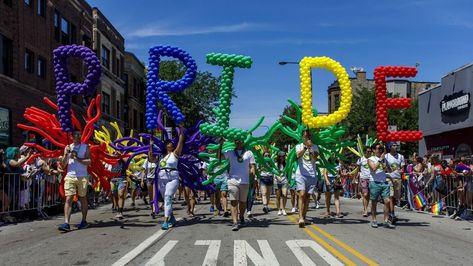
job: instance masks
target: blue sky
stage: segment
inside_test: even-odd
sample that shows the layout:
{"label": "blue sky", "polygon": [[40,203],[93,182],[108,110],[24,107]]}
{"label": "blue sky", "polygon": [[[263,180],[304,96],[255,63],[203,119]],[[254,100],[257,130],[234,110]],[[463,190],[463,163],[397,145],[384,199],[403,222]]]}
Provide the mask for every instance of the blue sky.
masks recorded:
{"label": "blue sky", "polygon": [[[228,1],[224,0],[198,1],[160,1],[88,0],[90,4],[99,8],[125,37],[127,49],[146,62],[148,50],[153,45],[170,45],[177,46],[189,52],[197,62],[198,68],[219,75],[221,68],[205,64],[205,54],[212,52],[244,54],[253,57],[252,69],[240,69],[236,71],[234,84],[238,98],[233,100],[231,126],[249,128],[262,116],[268,117],[263,124],[269,126],[278,118],[289,98],[300,102],[298,65],[279,66],[278,61],[298,61],[305,56],[328,56],[340,62],[349,71],[350,67],[364,67],[370,79],[377,65],[414,65],[420,63],[419,72],[415,80],[430,81],[440,81],[441,77],[456,68],[473,61],[473,0],[387,1],[351,1],[347,0],[329,1],[283,1],[279,0],[267,1]],[[330,72],[314,70],[314,103],[320,111],[327,111],[327,88],[335,78]]]}

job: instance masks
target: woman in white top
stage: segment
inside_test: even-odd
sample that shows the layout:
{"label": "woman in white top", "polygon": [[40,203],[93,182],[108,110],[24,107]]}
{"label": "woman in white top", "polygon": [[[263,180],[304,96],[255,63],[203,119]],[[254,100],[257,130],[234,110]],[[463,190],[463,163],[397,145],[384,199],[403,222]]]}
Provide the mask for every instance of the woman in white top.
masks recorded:
{"label": "woman in white top", "polygon": [[[183,133],[184,129],[182,124],[179,125],[180,131],[179,139],[176,149],[171,141],[165,142],[166,154],[159,162],[158,185],[159,192],[160,192],[164,199],[164,211],[165,221],[162,225],[162,229],[166,230],[176,224],[176,220],[173,214],[172,201],[173,196],[176,192],[178,188],[179,183],[178,160],[181,155],[182,149],[184,142],[184,135]],[[151,156],[150,161],[157,160]],[[152,139],[150,145],[154,145]]]}
{"label": "woman in white top", "polygon": [[[276,201],[278,210],[278,215],[282,215],[286,216],[287,214],[285,209],[286,209],[288,187],[288,183],[287,178],[284,172],[285,164],[285,154],[283,153],[278,155],[276,164],[281,175],[279,176],[275,176],[276,190]],[[282,200],[282,206],[281,203],[281,198]]]}

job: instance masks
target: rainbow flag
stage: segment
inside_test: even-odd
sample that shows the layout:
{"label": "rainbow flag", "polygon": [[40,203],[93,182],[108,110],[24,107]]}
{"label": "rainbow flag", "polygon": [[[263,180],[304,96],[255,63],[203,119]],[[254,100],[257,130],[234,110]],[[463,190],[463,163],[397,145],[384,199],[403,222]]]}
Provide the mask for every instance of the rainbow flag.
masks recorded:
{"label": "rainbow flag", "polygon": [[421,209],[425,206],[427,205],[427,201],[425,197],[422,192],[418,192],[414,197],[414,202],[416,209]]}
{"label": "rainbow flag", "polygon": [[443,204],[441,200],[439,201],[438,201],[434,204],[432,206],[431,210],[434,215],[440,215],[442,211],[443,207]]}

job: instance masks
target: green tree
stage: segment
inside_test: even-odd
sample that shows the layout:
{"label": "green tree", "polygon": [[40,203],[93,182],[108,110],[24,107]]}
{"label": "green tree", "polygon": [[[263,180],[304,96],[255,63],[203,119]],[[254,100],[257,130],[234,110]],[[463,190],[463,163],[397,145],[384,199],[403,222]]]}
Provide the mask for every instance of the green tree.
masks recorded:
{"label": "green tree", "polygon": [[[204,72],[198,71],[195,79],[191,86],[182,92],[176,93],[169,93],[170,97],[181,110],[186,117],[185,125],[190,126],[201,120],[207,121],[212,119],[214,116],[212,109],[217,106],[219,95],[219,79],[215,77],[210,73],[206,71]],[[186,70],[185,66],[179,61],[161,61],[159,75],[160,79],[169,81],[181,79]],[[159,108],[163,109],[161,104],[159,104]]]}
{"label": "green tree", "polygon": [[[293,146],[297,144],[295,140],[292,138],[283,133],[281,130],[277,130],[272,136],[270,142],[271,143],[275,143],[275,146],[282,150],[287,151],[284,149],[285,145],[289,145]],[[284,126],[292,126],[288,122],[281,118],[285,115],[286,115],[291,118],[296,119],[296,112],[295,108],[291,105],[287,105],[284,109],[282,114],[281,114],[279,119]]]}

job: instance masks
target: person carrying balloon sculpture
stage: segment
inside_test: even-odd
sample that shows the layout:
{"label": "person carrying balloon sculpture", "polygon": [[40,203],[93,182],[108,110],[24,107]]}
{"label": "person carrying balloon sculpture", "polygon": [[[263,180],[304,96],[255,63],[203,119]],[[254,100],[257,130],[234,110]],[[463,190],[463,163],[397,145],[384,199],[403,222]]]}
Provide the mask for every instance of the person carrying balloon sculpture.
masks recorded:
{"label": "person carrying balloon sculpture", "polygon": [[89,144],[81,143],[81,137],[82,135],[80,131],[76,131],[72,133],[73,143],[65,147],[62,162],[63,168],[67,167],[67,172],[64,181],[64,187],[66,199],[64,207],[64,215],[65,223],[62,224],[57,228],[61,231],[66,232],[70,231],[70,221],[73,198],[77,194],[81,203],[82,219],[80,223],[77,227],[79,229],[84,229],[88,227],[88,224],[86,220],[88,209],[87,191],[88,181],[88,176],[87,167],[91,164]]}
{"label": "person carrying balloon sculpture", "polygon": [[388,168],[388,172],[387,174],[390,185],[390,217],[393,224],[395,224],[398,220],[395,214],[395,206],[400,200],[401,196],[402,180],[401,178],[405,164],[404,156],[398,152],[398,146],[396,142],[388,143],[387,147],[389,150],[385,157]]}
{"label": "person carrying balloon sculpture", "polygon": [[317,185],[318,177],[317,179],[316,162],[319,152],[318,147],[312,143],[311,138],[310,131],[305,129],[302,133],[303,143],[297,144],[296,147],[296,151],[298,162],[295,178],[297,186],[297,190],[299,195],[299,227],[304,228],[306,224],[306,216],[309,204],[310,197],[313,193]]}
{"label": "person carrying balloon sculpture", "polygon": [[[256,164],[254,156],[252,152],[245,149],[243,141],[238,140],[234,142],[236,146],[234,150],[228,151],[223,154],[224,158],[228,160],[230,165],[228,183],[228,192],[231,205],[231,213],[233,222],[232,231],[238,231],[240,227],[246,225],[244,217],[249,189],[250,174],[253,178],[256,174]],[[218,157],[220,156],[224,139],[220,140],[220,147]],[[238,225],[238,217],[240,222]]]}
{"label": "person carrying balloon sculpture", "polygon": [[370,174],[370,170],[368,162],[368,158],[371,157],[372,152],[371,147],[366,147],[365,150],[365,154],[360,157],[357,161],[356,163],[359,169],[358,175],[359,177],[360,186],[362,194],[363,212],[363,217],[368,217],[368,213],[369,195],[370,197],[369,188]]}
{"label": "person carrying balloon sculpture", "polygon": [[[260,173],[261,178],[260,179],[260,186],[262,194],[263,210],[263,212],[267,214],[270,210],[268,206],[269,203],[274,181],[274,176],[271,172],[267,171],[263,168]],[[265,151],[264,155],[265,159],[270,157],[270,153]]]}
{"label": "person carrying balloon sculpture", "polygon": [[378,224],[376,219],[377,209],[377,202],[379,197],[383,198],[384,204],[384,227],[394,229],[395,227],[389,218],[390,198],[390,186],[386,179],[386,174],[385,170],[386,168],[385,151],[383,145],[379,144],[374,144],[372,147],[373,152],[373,156],[369,157],[368,162],[370,169],[370,180],[369,185],[370,197],[372,202],[371,211],[372,220],[371,225],[373,228],[377,228]]}
{"label": "person carrying balloon sculpture", "polygon": [[[179,183],[179,177],[178,166],[179,158],[181,155],[184,143],[184,128],[182,123],[179,124],[180,132],[178,144],[175,148],[174,144],[170,141],[165,142],[166,155],[159,161],[158,184],[159,193],[164,196],[164,214],[165,220],[162,224],[161,229],[166,230],[174,226],[177,222],[173,214],[172,200],[174,195],[177,191]],[[154,161],[156,158],[150,158],[150,161]],[[153,157],[153,154],[149,154]]]}
{"label": "person carrying balloon sculpture", "polygon": [[151,215],[154,220],[156,216],[154,205],[159,203],[153,202],[154,196],[156,192],[154,186],[155,179],[156,175],[157,166],[156,162],[156,158],[152,155],[152,151],[154,142],[152,137],[150,140],[150,148],[148,152],[148,156],[143,163],[142,167],[144,170],[142,171],[140,176],[141,182],[140,186],[145,189],[148,193],[143,193],[143,199],[146,205],[149,203],[146,200],[146,194],[148,195],[150,200],[149,202],[151,209]]}
{"label": "person carrying balloon sculpture", "polygon": [[[333,172],[327,169],[323,169],[322,174],[323,172],[325,184],[325,193],[326,213],[324,218],[330,218],[332,214],[330,210],[331,199],[332,193],[334,196],[334,200],[336,211],[336,217],[341,219],[344,216],[341,212],[339,196],[343,193],[343,187],[341,178],[341,165],[337,164],[335,171]],[[328,160],[332,162],[335,160],[332,158]]]}

